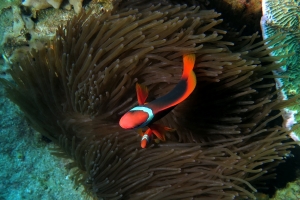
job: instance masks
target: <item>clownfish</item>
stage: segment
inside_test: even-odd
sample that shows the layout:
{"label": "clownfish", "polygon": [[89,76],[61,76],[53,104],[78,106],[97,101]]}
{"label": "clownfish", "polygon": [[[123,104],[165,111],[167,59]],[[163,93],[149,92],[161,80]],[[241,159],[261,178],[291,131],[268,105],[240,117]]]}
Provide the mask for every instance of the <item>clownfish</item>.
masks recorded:
{"label": "clownfish", "polygon": [[[166,131],[169,131],[173,129],[157,124],[153,123],[165,116],[167,114],[176,106],[183,101],[192,93],[195,88],[196,84],[196,78],[195,74],[193,70],[195,62],[195,54],[188,54],[183,56],[183,72],[180,80],[176,86],[167,94],[152,101],[146,104],[146,100],[148,96],[148,89],[144,86],[137,83],[136,86],[137,99],[139,105],[131,109],[122,116],[118,124],[124,129],[133,129],[138,128],[142,137],[141,142],[141,147],[144,148],[150,143],[153,138],[153,133],[160,141],[165,141],[165,137]],[[140,128],[143,128],[147,126],[148,128],[143,134]]]}

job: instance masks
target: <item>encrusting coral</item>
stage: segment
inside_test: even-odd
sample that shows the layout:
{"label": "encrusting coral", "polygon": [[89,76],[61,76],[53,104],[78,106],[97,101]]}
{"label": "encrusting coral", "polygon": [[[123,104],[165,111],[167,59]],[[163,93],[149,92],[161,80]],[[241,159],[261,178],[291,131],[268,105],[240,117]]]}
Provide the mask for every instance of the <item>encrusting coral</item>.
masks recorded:
{"label": "encrusting coral", "polygon": [[[300,46],[298,44],[300,37],[299,32],[299,1],[285,0],[286,1],[271,0],[262,0],[262,7],[263,15],[261,19],[261,26],[263,38],[268,38],[273,36],[277,34],[282,34],[286,36],[283,39],[273,44],[272,48],[276,48],[277,49],[271,52],[273,56],[280,56],[288,53],[292,55],[282,58],[286,63],[274,72],[279,76],[276,80],[279,87],[285,86],[283,87],[281,98],[286,99],[290,99],[295,97],[299,95],[299,85],[300,75],[298,66],[300,61],[298,54]],[[299,121],[300,117],[300,108],[298,103],[292,106],[284,109],[285,126],[289,128]],[[296,141],[300,141],[300,130],[298,129],[293,132],[289,135]],[[279,77],[289,77],[282,79]],[[278,46],[282,48],[277,48]]]}
{"label": "encrusting coral", "polygon": [[[46,48],[32,52],[12,65],[11,74],[15,83],[0,80],[5,85],[8,97],[18,105],[28,118],[31,125],[62,148],[54,153],[60,155],[68,155],[74,159],[74,163],[69,167],[78,167],[77,181],[85,185],[86,189],[100,199],[178,199],[189,198],[214,199],[255,198],[253,185],[258,185],[267,179],[273,178],[274,174],[270,173],[288,154],[294,143],[287,141],[289,131],[275,123],[281,116],[279,109],[293,102],[277,100],[276,96],[279,91],[274,88],[273,77],[268,73],[280,66],[276,58],[267,56],[270,51],[262,42],[254,44],[257,34],[247,37],[234,33],[228,33],[221,29],[222,20],[217,18],[221,15],[213,11],[184,5],[164,5],[158,4],[146,5],[142,2],[129,10],[124,3],[114,13],[98,16],[83,12],[74,18],[64,27],[59,27],[55,38]],[[140,149],[139,144],[140,137],[134,130],[124,131],[118,125],[118,119],[136,103],[134,83],[138,82],[147,86],[154,98],[163,95],[172,89],[180,78],[182,67],[182,57],[183,53],[196,53],[195,71],[197,78],[197,87],[190,97],[162,119],[164,125],[177,129],[167,136],[167,142],[153,145],[146,149]],[[282,39],[278,36],[269,39],[270,43]],[[131,8],[136,5],[129,1]]]}
{"label": "encrusting coral", "polygon": [[[23,0],[22,3],[22,5],[34,8],[35,10],[39,10],[51,7],[53,7],[57,9],[59,8],[62,2],[62,0]],[[83,0],[69,0],[69,3],[74,7],[74,11],[77,13],[79,13],[80,12],[82,8],[82,4]]]}

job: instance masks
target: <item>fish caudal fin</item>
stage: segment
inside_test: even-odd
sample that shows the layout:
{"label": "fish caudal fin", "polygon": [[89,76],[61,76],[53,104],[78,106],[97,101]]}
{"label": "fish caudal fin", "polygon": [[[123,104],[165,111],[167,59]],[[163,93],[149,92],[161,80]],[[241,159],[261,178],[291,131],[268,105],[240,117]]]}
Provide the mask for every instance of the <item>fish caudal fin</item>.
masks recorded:
{"label": "fish caudal fin", "polygon": [[136,90],[138,102],[139,105],[144,105],[148,96],[148,88],[146,86],[136,83]]}
{"label": "fish caudal fin", "polygon": [[142,130],[140,129],[139,133],[142,137],[141,142],[141,146],[142,148],[146,148],[150,143],[153,138],[152,130],[149,128],[144,132],[146,133],[142,133]]}
{"label": "fish caudal fin", "polygon": [[182,79],[188,79],[191,74],[192,71],[194,67],[195,61],[196,57],[195,59],[195,54],[186,54],[184,55],[183,56],[183,71],[181,80]]}
{"label": "fish caudal fin", "polygon": [[149,136],[148,135],[144,135],[142,138],[141,143],[141,148],[146,148],[148,144],[149,139],[148,138]]}

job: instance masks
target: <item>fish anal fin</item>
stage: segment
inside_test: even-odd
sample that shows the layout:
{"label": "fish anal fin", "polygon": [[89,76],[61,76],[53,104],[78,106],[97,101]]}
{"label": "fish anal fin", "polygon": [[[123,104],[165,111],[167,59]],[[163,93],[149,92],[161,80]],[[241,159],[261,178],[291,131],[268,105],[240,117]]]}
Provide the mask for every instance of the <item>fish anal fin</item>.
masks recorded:
{"label": "fish anal fin", "polygon": [[151,130],[159,140],[164,141],[166,141],[165,137],[166,133],[170,131],[174,131],[175,130],[168,127],[163,126],[158,124],[151,124],[149,127]]}
{"label": "fish anal fin", "polygon": [[175,129],[173,129],[168,127],[164,127],[164,129],[168,132],[173,132],[177,130]]}
{"label": "fish anal fin", "polygon": [[[141,142],[141,146],[142,148],[146,148],[150,143],[152,141],[156,142],[154,143],[159,143],[159,141],[166,141],[165,137],[166,133],[167,132],[171,132],[176,130],[171,128],[167,127],[157,124],[151,124],[148,129],[144,132],[143,133],[142,129],[138,129],[138,132],[140,136],[142,136]],[[153,133],[157,138],[154,139],[153,137]]]}
{"label": "fish anal fin", "polygon": [[136,83],[136,90],[138,102],[139,105],[144,105],[148,96],[148,88],[146,86]]}

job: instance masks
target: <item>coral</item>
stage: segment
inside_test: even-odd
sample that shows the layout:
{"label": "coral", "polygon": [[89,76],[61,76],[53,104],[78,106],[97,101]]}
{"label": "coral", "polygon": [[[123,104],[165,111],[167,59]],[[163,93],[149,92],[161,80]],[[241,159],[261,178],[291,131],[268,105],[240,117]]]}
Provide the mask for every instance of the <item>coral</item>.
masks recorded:
{"label": "coral", "polygon": [[274,200],[284,200],[288,199],[295,200],[300,198],[300,180],[296,180],[296,181],[287,184],[286,188],[278,190],[276,193],[276,195],[271,199]]}
{"label": "coral", "polygon": [[[5,19],[4,16],[5,16],[10,19],[7,19],[9,20],[3,22],[2,33],[3,33],[1,39],[1,53],[6,52],[4,51],[11,52],[12,52],[14,48],[18,47],[22,47],[24,49],[28,49],[28,46],[26,38],[22,36],[25,28],[25,24],[22,18],[21,12],[20,8],[16,6],[12,6],[9,10],[5,10],[7,11],[2,15],[3,19]],[[4,55],[8,58],[9,56]],[[13,24],[13,26],[10,25]]]}
{"label": "coral", "polygon": [[82,8],[82,4],[83,0],[69,0],[69,3],[73,6],[76,13],[79,13],[80,12]]}
{"label": "coral", "polygon": [[[51,7],[53,7],[57,9],[59,8],[62,2],[62,0],[23,0],[22,5],[26,6],[31,7],[36,10],[39,10]],[[82,7],[82,4],[83,0],[69,0],[69,4],[73,6],[74,10],[77,14],[81,11]]]}
{"label": "coral", "polygon": [[23,2],[22,0],[22,5],[30,7],[32,7],[37,10],[48,8],[52,6],[48,1],[49,0],[24,0]]}
{"label": "coral", "polygon": [[[288,0],[283,1],[263,0],[263,16],[261,20],[261,24],[263,35],[265,39],[273,37],[275,35],[281,34],[286,36],[282,40],[269,46],[277,49],[270,53],[274,56],[278,56],[283,62],[284,60],[286,64],[279,69],[273,72],[281,76],[276,80],[279,88],[283,86],[283,94],[281,95],[283,99],[291,99],[299,95],[300,79],[299,64],[300,62],[298,54],[300,50],[300,46],[298,44],[300,39],[299,34],[300,29],[299,26],[299,19],[300,15],[299,8],[299,1]],[[285,110],[286,114],[284,114],[286,121],[285,123],[287,127],[291,128],[296,122],[300,120],[300,108],[299,104],[290,107]],[[299,141],[300,135],[300,130],[296,129],[294,133],[291,133],[291,137],[295,140]],[[288,56],[281,56],[283,55],[290,55]]]}
{"label": "coral", "polygon": [[13,6],[18,6],[22,3],[18,0],[2,0],[0,6],[0,14],[2,14],[3,10],[7,9]]}
{"label": "coral", "polygon": [[[69,155],[74,161],[69,167],[77,167],[76,182],[81,183],[98,198],[130,199],[169,199],[198,198],[211,199],[256,198],[252,193],[257,190],[252,186],[262,183],[267,179],[274,178],[274,174],[265,174],[281,162],[295,143],[286,141],[289,131],[275,122],[283,115],[279,110],[293,102],[275,99],[279,92],[272,81],[274,77],[268,73],[281,65],[276,57],[267,56],[269,51],[263,42],[253,44],[258,34],[247,37],[234,33],[224,31],[218,13],[198,7],[177,6],[160,4],[144,5],[143,1],[134,2],[128,1],[113,12],[100,17],[83,12],[69,21],[67,25],[58,27],[54,40],[38,51],[33,51],[13,62],[11,74],[16,84],[1,79],[9,98],[18,105],[36,130],[60,146],[55,154],[59,156]],[[124,131],[118,125],[119,117],[136,103],[134,85],[137,81],[148,87],[153,98],[163,95],[176,85],[180,77],[182,69],[182,57],[183,53],[195,53],[197,57],[195,69],[198,83],[194,93],[162,120],[164,124],[177,130],[167,136],[167,142],[153,145],[146,149],[139,149],[139,136],[134,130]],[[278,42],[282,37],[268,39],[269,42]],[[137,7],[129,10],[127,5]]]}
{"label": "coral", "polygon": [[222,15],[226,17],[226,23],[230,24],[230,26],[236,26],[233,28],[237,28],[239,29],[244,26],[245,26],[246,23],[245,31],[252,33],[255,31],[259,30],[259,21],[261,17],[261,0],[234,0],[236,1],[230,0],[209,0],[210,4],[208,4],[209,7],[217,10],[217,11],[222,13]]}
{"label": "coral", "polygon": [[[27,7],[21,7],[13,2],[10,2],[6,4],[8,8],[3,10],[0,14],[0,26],[0,44],[1,42],[0,53],[2,54],[10,60],[19,55],[24,53],[33,48],[38,49],[42,47],[47,41],[53,37],[58,26],[62,24],[66,24],[76,13],[71,10],[67,10],[67,6],[62,7],[65,9],[44,9],[37,12],[35,10],[26,8]],[[111,10],[112,6],[111,1],[107,1],[91,2],[85,6],[86,10],[93,9],[93,12],[100,14],[105,10]],[[77,4],[77,8],[81,9],[81,4]]]}
{"label": "coral", "polygon": [[[58,9],[60,6],[62,2],[62,0],[47,0],[49,4],[53,6],[54,8]],[[82,2],[81,0],[80,4]],[[75,11],[76,13],[76,10]]]}
{"label": "coral", "polygon": [[0,29],[2,33],[0,36],[1,46],[0,50],[3,55],[9,60],[13,60],[17,56],[25,53],[32,48],[37,49],[43,47],[46,42],[54,36],[58,25],[64,23],[73,16],[75,12],[52,9],[43,10],[39,12],[38,20],[33,20],[32,15],[25,15],[19,7],[13,6],[13,7],[5,11],[1,16],[3,23]]}
{"label": "coral", "polygon": [[113,9],[113,0],[92,0],[92,3],[91,1],[90,5],[93,4],[98,4],[100,3],[105,10],[108,11]]}

